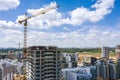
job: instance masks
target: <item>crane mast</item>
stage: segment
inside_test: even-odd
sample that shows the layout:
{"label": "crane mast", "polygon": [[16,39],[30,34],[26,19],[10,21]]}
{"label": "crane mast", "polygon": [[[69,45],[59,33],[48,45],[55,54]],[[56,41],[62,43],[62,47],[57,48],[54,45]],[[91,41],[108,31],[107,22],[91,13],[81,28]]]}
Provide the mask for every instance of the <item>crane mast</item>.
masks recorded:
{"label": "crane mast", "polygon": [[24,25],[24,39],[23,42],[24,40],[23,45],[23,57],[26,58],[27,58],[27,28],[28,24],[27,26],[27,21],[32,18],[36,17],[42,14],[46,14],[45,13],[57,8],[61,6],[55,5],[54,6],[48,7],[43,10],[41,10],[31,16],[28,17],[26,13],[25,14],[25,19],[21,20],[20,20],[17,22]]}

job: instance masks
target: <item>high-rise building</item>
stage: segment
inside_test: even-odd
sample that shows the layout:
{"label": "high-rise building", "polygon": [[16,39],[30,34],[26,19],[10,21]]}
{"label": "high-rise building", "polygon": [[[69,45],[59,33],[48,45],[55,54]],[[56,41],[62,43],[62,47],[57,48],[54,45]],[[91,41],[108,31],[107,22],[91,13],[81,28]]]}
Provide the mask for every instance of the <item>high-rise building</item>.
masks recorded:
{"label": "high-rise building", "polygon": [[117,66],[117,78],[120,79],[120,45],[117,45],[115,50],[116,54],[116,58],[117,64],[116,62]]}
{"label": "high-rise building", "polygon": [[117,75],[119,76],[119,74],[118,75],[117,72],[118,70],[118,73],[120,73],[119,70],[120,68],[118,64],[117,68],[118,66],[118,69],[116,69],[116,65],[112,60],[108,60],[107,63],[104,59],[100,58],[102,59],[98,59],[96,62],[97,76],[98,79],[96,80],[117,80]]}
{"label": "high-rise building", "polygon": [[61,76],[61,68],[60,66],[61,62],[60,58],[61,60],[61,54],[59,50],[58,51],[57,47],[43,46],[32,46],[34,47],[29,47],[28,50],[30,55],[26,66],[26,71],[27,79],[30,80],[60,80]]}
{"label": "high-rise building", "polygon": [[117,45],[116,48],[115,52],[116,50],[116,58],[117,60],[120,59],[120,45]]}
{"label": "high-rise building", "polygon": [[107,47],[103,46],[101,50],[102,50],[101,57],[102,57],[108,60],[109,58],[109,47]]}

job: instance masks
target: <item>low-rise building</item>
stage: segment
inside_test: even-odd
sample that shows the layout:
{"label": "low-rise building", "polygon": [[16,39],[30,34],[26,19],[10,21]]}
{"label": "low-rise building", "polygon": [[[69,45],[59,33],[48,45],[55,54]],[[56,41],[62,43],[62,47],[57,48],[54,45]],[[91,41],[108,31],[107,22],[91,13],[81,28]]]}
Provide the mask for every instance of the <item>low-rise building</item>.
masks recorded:
{"label": "low-rise building", "polygon": [[62,68],[72,68],[77,67],[78,55],[77,53],[62,53],[62,58],[63,56],[62,62],[61,66],[62,64]]}
{"label": "low-rise building", "polygon": [[62,69],[62,79],[65,80],[96,80],[96,74],[95,76],[96,72],[96,67],[94,66],[90,66],[88,67],[82,67],[72,68],[68,68]]}
{"label": "low-rise building", "polygon": [[2,59],[4,60],[0,60],[0,74],[1,78],[0,76],[1,79],[0,80],[13,80],[13,76],[16,72],[17,73],[21,74],[22,73],[21,70],[22,72],[21,68],[22,70],[22,65],[24,65],[20,62],[18,62],[13,60],[7,59]]}

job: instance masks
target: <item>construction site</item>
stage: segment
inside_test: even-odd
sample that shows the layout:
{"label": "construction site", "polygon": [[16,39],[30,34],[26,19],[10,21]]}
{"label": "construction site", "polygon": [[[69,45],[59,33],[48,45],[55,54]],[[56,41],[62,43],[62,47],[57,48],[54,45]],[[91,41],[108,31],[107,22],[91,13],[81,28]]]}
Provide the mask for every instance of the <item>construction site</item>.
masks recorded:
{"label": "construction site", "polygon": [[[18,20],[16,25],[21,26],[22,26],[23,30],[23,38],[22,44],[23,46],[21,48],[21,43],[19,43],[17,48],[12,48],[5,50],[1,47],[0,58],[0,80],[120,80],[120,45],[118,42],[116,46],[112,47],[106,46],[98,46],[94,48],[74,48],[73,46],[70,48],[61,48],[54,44],[52,44],[56,46],[48,45],[40,45],[40,43],[37,44],[39,45],[34,45],[34,42],[37,41],[37,38],[42,38],[37,36],[36,40],[33,42],[32,46],[28,46],[29,36],[28,29],[30,25],[28,22],[32,19],[34,20],[38,18],[35,18],[46,14],[54,10],[56,10],[62,6],[58,5],[54,2],[56,4],[52,4],[52,6],[46,6],[37,10],[33,10],[33,13],[28,10],[24,13],[24,17]],[[58,26],[62,24],[66,22],[66,24],[71,24],[74,26],[80,26],[85,21],[89,21],[88,16],[92,16],[93,18],[94,13],[97,13],[97,11],[100,13],[101,9],[100,7],[100,11],[98,10],[95,12],[91,10],[98,9],[99,9],[99,8],[98,4],[102,3],[102,0],[99,1],[90,8],[92,9],[87,9],[83,7],[79,8],[76,8],[76,10],[70,11],[66,14],[70,15],[65,19],[61,20],[60,21],[61,24],[55,24]],[[79,30],[71,32],[73,34],[69,34],[65,35],[61,32],[57,37],[57,39],[64,40],[68,41],[68,46],[70,44],[72,44],[67,40],[71,39],[70,41],[78,39],[77,44],[75,43],[77,45],[80,43],[84,42],[84,40],[80,42],[78,38],[82,38],[83,35],[86,41],[85,43],[86,45],[87,40],[91,39],[90,43],[88,40],[88,42],[90,45],[94,39],[93,40],[94,35],[95,37],[99,31],[92,29],[88,32],[84,32],[84,30],[86,30],[86,28],[82,29],[80,27],[81,30]],[[63,31],[67,31],[64,33],[69,33],[71,30],[65,27],[64,26]],[[78,16],[77,11],[79,11],[79,9],[83,11],[82,16]],[[92,18],[94,19],[90,19],[90,22],[96,22],[100,19]],[[74,18],[79,20],[79,18],[83,18],[83,22],[82,19],[78,22],[77,20],[73,21]],[[102,34],[102,35],[106,35],[110,32],[107,31],[103,33]],[[97,17],[101,19],[103,18],[103,14],[101,13],[100,17]],[[65,13],[61,15],[59,12],[59,15],[65,17]],[[106,14],[110,13],[112,11],[107,11]],[[104,12],[110,8],[106,8]],[[88,17],[84,13],[87,12]],[[112,35],[112,37],[116,37],[116,35]],[[63,46],[65,45],[64,43],[67,43],[63,41]],[[48,23],[44,22],[43,22],[44,25]],[[73,28],[74,31],[78,28]],[[55,32],[58,34],[59,30]],[[76,33],[80,31],[79,35]],[[90,33],[89,34],[91,35],[85,35],[86,34]],[[74,34],[75,38],[72,38]],[[85,15],[84,16],[86,17],[83,17],[83,13]],[[85,34],[82,34],[82,30],[83,31],[83,33]],[[98,44],[97,42],[96,40],[96,44]],[[105,5],[105,2],[104,4],[101,5]],[[34,37],[32,37],[33,39],[34,40]],[[106,43],[109,42],[108,40]],[[31,29],[29,29],[29,30],[33,30]],[[64,38],[68,37],[67,38],[67,39]],[[81,46],[83,46],[82,43]],[[54,16],[56,15],[51,15]],[[101,41],[102,43],[102,38]]]}

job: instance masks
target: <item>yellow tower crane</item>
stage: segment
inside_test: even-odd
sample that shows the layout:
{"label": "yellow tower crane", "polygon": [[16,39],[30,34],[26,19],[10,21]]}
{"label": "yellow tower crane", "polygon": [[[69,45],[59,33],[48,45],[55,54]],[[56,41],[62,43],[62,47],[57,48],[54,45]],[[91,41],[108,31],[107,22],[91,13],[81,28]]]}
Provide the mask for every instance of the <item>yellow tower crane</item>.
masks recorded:
{"label": "yellow tower crane", "polygon": [[59,7],[61,6],[55,5],[53,6],[48,7],[43,10],[41,10],[37,12],[31,16],[27,16],[26,12],[25,14],[25,18],[22,20],[20,20],[17,22],[24,25],[24,41],[23,46],[24,44],[23,49],[23,57],[26,58],[27,58],[27,21],[32,18],[33,18],[42,14],[44,14],[50,11]]}

